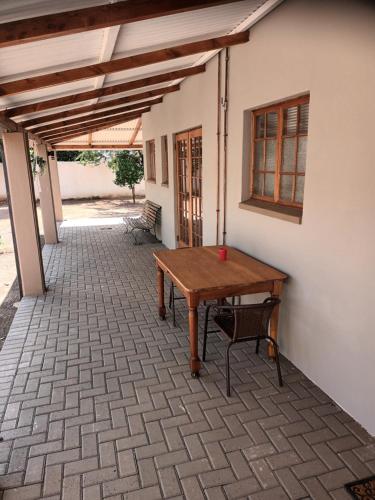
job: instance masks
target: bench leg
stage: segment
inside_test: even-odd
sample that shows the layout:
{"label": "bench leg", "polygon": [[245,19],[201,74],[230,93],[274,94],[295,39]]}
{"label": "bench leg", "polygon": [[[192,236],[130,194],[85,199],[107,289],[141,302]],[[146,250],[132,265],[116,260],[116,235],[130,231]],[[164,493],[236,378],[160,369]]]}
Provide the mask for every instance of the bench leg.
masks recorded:
{"label": "bench leg", "polygon": [[134,245],[139,245],[139,242],[138,242],[136,237],[135,228],[132,228],[130,232],[130,233],[132,236],[134,240]]}

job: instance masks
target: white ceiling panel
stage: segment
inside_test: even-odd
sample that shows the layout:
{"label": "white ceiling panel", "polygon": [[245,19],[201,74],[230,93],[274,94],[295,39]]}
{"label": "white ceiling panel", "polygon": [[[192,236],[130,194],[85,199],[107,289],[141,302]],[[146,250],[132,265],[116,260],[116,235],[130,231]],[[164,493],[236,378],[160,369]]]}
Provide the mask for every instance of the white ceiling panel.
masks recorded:
{"label": "white ceiling panel", "polygon": [[[136,119],[110,128],[92,133],[91,138],[91,145],[100,144],[106,144],[111,145],[129,143],[139,119]],[[78,144],[81,145],[88,145],[90,138],[88,134],[86,134],[75,138],[67,140],[62,140],[59,144],[68,144],[73,146]],[[142,144],[142,131],[140,128],[134,142],[136,144]]]}
{"label": "white ceiling panel", "polygon": [[173,15],[137,22],[122,26],[117,43],[114,58],[122,57],[127,54],[131,54],[170,46],[215,36],[223,35],[230,32],[256,9],[260,5],[265,2],[257,0],[246,0],[240,2]]}
{"label": "white ceiling panel", "polygon": [[193,56],[182,57],[177,59],[144,66],[120,72],[118,72],[107,75],[105,85],[107,86],[134,80],[161,73],[163,73],[192,66],[199,57],[199,55],[191,55]]}
{"label": "white ceiling panel", "polygon": [[71,68],[84,66],[98,62],[99,56],[104,34],[104,30],[95,30],[88,32],[49,39],[0,49],[0,82],[10,81]]}
{"label": "white ceiling panel", "polygon": [[18,20],[56,13],[80,9],[93,6],[114,3],[109,0],[28,0],[0,0],[0,22],[10,22]]}

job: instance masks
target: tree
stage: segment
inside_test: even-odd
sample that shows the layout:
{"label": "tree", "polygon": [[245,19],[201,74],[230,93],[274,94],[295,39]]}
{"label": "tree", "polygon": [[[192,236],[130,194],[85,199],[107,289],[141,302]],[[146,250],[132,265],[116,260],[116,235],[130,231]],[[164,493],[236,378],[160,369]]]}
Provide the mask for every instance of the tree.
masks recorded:
{"label": "tree", "polygon": [[57,151],[57,161],[75,161],[79,155],[81,151],[65,150],[67,151],[63,150],[61,151]]}
{"label": "tree", "polygon": [[141,151],[133,150],[123,150],[116,153],[113,158],[109,162],[109,166],[115,173],[115,178],[114,183],[119,186],[128,187],[132,190],[133,203],[135,203],[135,185],[139,183],[144,177],[144,172],[143,155]]}
{"label": "tree", "polygon": [[86,165],[93,166],[97,166],[101,163],[105,161],[106,157],[105,156],[105,152],[100,151],[96,150],[85,150],[80,152],[76,159],[78,161],[83,165],[88,166]]}

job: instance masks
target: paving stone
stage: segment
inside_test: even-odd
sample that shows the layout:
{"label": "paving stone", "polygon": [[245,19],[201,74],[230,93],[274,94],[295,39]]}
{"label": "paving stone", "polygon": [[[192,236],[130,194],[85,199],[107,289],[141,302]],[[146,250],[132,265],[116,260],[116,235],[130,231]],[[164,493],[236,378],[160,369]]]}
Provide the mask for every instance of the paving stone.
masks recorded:
{"label": "paving stone", "polygon": [[[259,492],[254,493],[250,495],[251,500],[288,500],[289,498],[285,491],[280,487],[276,487],[276,488],[267,489],[267,490]],[[318,499],[318,497],[315,498]]]}
{"label": "paving stone", "polygon": [[44,496],[49,496],[55,494],[60,494],[61,490],[62,472],[62,467],[59,463],[59,465],[47,466],[45,469],[44,488],[43,490]]}
{"label": "paving stone", "polygon": [[175,466],[179,477],[182,478],[190,476],[195,475],[211,470],[210,462],[206,459],[200,459],[198,460],[192,461],[182,464]]}
{"label": "paving stone", "polygon": [[307,493],[305,489],[302,485],[296,478],[289,468],[280,469],[275,471],[275,475],[291,499],[294,500],[301,499],[307,497]]}
{"label": "paving stone", "polygon": [[228,466],[228,468],[206,472],[200,474],[200,481],[204,488],[209,488],[215,486],[223,485],[235,482],[236,480],[232,470]]}
{"label": "paving stone", "polygon": [[35,500],[40,498],[41,486],[40,484],[33,484],[35,485],[24,486],[19,488],[6,490],[3,494],[3,500]]}
{"label": "paving stone", "polygon": [[178,480],[177,479],[175,471],[173,467],[168,467],[162,469],[158,471],[160,481],[160,485],[164,496],[166,498],[172,497],[180,494],[181,492]]}
{"label": "paving stone", "polygon": [[333,490],[344,486],[344,484],[355,480],[356,478],[350,470],[346,468],[342,468],[334,471],[329,472],[325,474],[319,475],[318,478],[325,488],[327,490]]}
{"label": "paving stone", "polygon": [[253,474],[247,462],[240,451],[236,451],[227,454],[226,456],[227,460],[231,467],[234,473],[239,480],[252,476]]}
{"label": "paving stone", "polygon": [[318,460],[314,460],[293,466],[292,469],[297,478],[301,479],[318,475],[327,472],[327,468],[322,461],[317,459]]}
{"label": "paving stone", "polygon": [[234,482],[234,483],[224,486],[224,489],[228,498],[235,499],[240,498],[244,498],[253,493],[260,490],[261,488],[255,477],[251,477],[253,478],[249,478]]}
{"label": "paving stone", "polygon": [[37,456],[39,457],[30,458],[27,463],[27,465],[24,482],[25,484],[42,482],[44,474],[44,466],[45,456]]}
{"label": "paving stone", "polygon": [[135,474],[134,476],[130,476],[125,478],[117,479],[108,482],[104,482],[102,486],[103,488],[103,493],[104,497],[107,497],[119,494],[127,493],[131,491],[135,490],[139,488],[139,482],[138,478]]}
{"label": "paving stone", "polygon": [[77,474],[81,474],[92,471],[98,469],[98,457],[91,457],[93,458],[88,458],[68,463],[65,464],[64,469],[64,476],[67,476]]}
{"label": "paving stone", "polygon": [[[157,242],[135,247],[120,225],[111,225],[112,231],[95,226],[60,228],[61,245],[44,247],[48,292],[41,297],[21,300],[12,326],[0,355],[0,364],[3,368],[0,389],[0,415],[4,423],[1,433],[5,440],[0,447],[0,481],[4,498],[33,498],[98,500],[105,497],[112,500],[161,499],[215,500],[248,497],[252,500],[317,498],[344,499],[342,486],[346,480],[375,473],[375,441],[289,362],[282,358],[285,386],[279,388],[267,357],[258,356],[250,349],[239,348],[232,354],[238,376],[233,381],[233,397],[226,398],[222,338],[213,334],[209,344],[209,360],[202,369],[202,378],[192,380],[188,364],[187,306],[182,301],[177,304],[178,328],[173,328],[169,312],[166,321],[159,320],[155,305],[156,291],[153,251],[164,247]],[[199,308],[200,324],[204,309]]]}
{"label": "paving stone", "polygon": [[192,477],[187,477],[181,480],[181,482],[184,492],[185,496],[187,500],[205,500],[205,497],[201,489],[200,485],[196,476],[190,476]]}
{"label": "paving stone", "polygon": [[288,467],[301,463],[301,459],[295,452],[291,451],[286,452],[271,456],[266,459],[272,470]]}
{"label": "paving stone", "polygon": [[260,459],[255,461],[250,462],[250,466],[254,473],[256,477],[264,489],[271,488],[278,485],[278,482],[270,468],[267,463],[264,459]]}
{"label": "paving stone", "polygon": [[185,450],[181,450],[179,451],[166,453],[155,457],[155,462],[158,469],[172,466],[185,463],[189,460],[188,456]]}
{"label": "paving stone", "polygon": [[154,485],[158,483],[158,478],[157,473],[154,462],[152,458],[140,460],[137,461],[140,478],[143,488]]}

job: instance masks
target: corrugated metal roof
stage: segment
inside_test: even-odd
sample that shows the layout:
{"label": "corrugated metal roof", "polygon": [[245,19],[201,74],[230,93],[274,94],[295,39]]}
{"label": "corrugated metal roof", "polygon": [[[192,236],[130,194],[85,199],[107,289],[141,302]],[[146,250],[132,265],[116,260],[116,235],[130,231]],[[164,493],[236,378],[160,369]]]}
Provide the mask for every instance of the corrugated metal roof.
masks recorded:
{"label": "corrugated metal roof", "polygon": [[115,3],[110,0],[58,0],[1,0],[0,5],[0,16],[1,22],[9,22],[17,20],[45,15],[73,10],[80,9],[97,5],[102,5],[108,3]]}
{"label": "corrugated metal roof", "polygon": [[[105,145],[128,144],[133,135],[135,129],[139,120],[132,120],[132,121],[114,126],[107,129],[91,133],[91,141],[89,134],[86,134],[76,138],[67,140],[62,140],[59,144],[69,145],[73,147],[76,145],[90,145],[94,147],[98,144]],[[142,144],[142,131],[140,128],[134,141],[134,144]]]}
{"label": "corrugated metal roof", "polygon": [[[188,42],[220,36],[244,28],[242,23],[269,5],[275,5],[282,0],[243,0],[238,2],[122,25],[119,31],[116,27],[96,30],[13,46],[0,49],[0,82],[11,81],[86,65],[177,45]],[[202,53],[186,57],[145,66],[129,70],[9,96],[0,97],[0,109],[38,102],[124,82],[195,65],[201,60]],[[114,0],[0,0],[0,20],[4,22],[110,3]],[[20,121],[82,106],[144,91],[145,88],[116,95],[33,113],[26,116],[17,116],[15,120]],[[167,85],[147,86],[147,90]],[[112,38],[107,30],[116,30],[111,32]]]}

